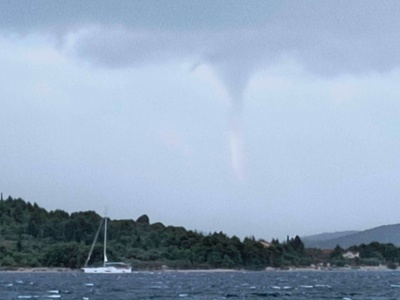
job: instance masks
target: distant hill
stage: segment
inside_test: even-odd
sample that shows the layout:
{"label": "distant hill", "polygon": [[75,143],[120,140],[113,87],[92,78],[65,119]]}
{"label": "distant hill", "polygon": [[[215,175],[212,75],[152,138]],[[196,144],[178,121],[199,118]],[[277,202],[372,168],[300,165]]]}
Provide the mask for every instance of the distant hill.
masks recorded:
{"label": "distant hill", "polygon": [[329,233],[324,233],[307,236],[301,237],[302,241],[307,245],[307,244],[311,244],[315,242],[320,242],[335,239],[339,238],[353,234],[360,232],[354,230],[352,231],[348,230],[350,231],[345,231]]}
{"label": "distant hill", "polygon": [[377,227],[363,231],[348,231],[333,233],[327,233],[319,234],[311,236],[303,237],[302,240],[304,243],[305,247],[310,248],[333,249],[338,245],[343,248],[347,248],[354,245],[367,244],[372,242],[387,243],[391,243],[397,246],[400,246],[400,224],[395,224],[391,225],[386,225]]}

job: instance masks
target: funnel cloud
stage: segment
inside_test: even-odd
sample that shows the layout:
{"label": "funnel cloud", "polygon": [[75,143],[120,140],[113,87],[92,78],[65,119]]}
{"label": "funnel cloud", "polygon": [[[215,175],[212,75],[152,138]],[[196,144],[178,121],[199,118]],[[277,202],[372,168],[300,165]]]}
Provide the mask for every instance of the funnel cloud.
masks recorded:
{"label": "funnel cloud", "polygon": [[0,129],[0,192],[37,203],[48,209],[97,210],[100,202],[108,204],[110,217],[134,219],[146,213],[153,220],[208,232],[221,231],[242,236],[253,235],[265,239],[343,230],[358,230],[398,222],[397,208],[400,189],[397,180],[400,174],[399,96],[400,62],[400,2],[367,0],[231,1],[148,0],[144,1],[95,1],[5,0],[0,2],[0,66],[2,122]]}

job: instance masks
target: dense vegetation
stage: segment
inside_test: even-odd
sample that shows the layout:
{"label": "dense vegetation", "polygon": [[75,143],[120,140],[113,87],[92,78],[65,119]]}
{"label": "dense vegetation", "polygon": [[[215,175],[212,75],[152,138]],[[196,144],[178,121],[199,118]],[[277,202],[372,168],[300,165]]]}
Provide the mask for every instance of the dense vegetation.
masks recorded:
{"label": "dense vegetation", "polygon": [[343,253],[347,251],[338,246],[336,246],[330,256],[331,262],[338,266],[343,266],[350,263],[354,266],[366,265],[367,266],[377,266],[382,264],[386,264],[390,268],[396,268],[400,261],[400,249],[394,245],[390,243],[384,244],[376,242],[372,242],[372,243],[349,247],[348,250],[354,253],[359,253],[359,257],[352,260],[350,262],[343,257]]}
{"label": "dense vegetation", "polygon": [[[247,269],[263,269],[267,267],[305,266],[321,263],[333,263],[339,266],[349,263],[341,255],[346,251],[338,247],[329,255],[318,249],[305,249],[302,240],[297,236],[282,243],[275,239],[270,243],[250,237],[240,240],[237,236],[230,237],[221,232],[205,234],[179,227],[165,226],[161,223],[150,224],[148,216],[144,215],[135,220],[113,220],[108,222],[108,245],[107,250],[109,260],[130,262],[134,269],[185,268],[224,268]],[[29,267],[59,267],[78,268],[83,266],[102,217],[92,211],[80,212],[69,214],[61,210],[47,211],[36,204],[32,204],[21,199],[8,198],[0,202],[0,268]],[[355,262],[373,265],[390,262],[394,265],[400,262],[400,249],[390,244],[373,243],[350,248],[351,250],[360,252],[362,259]],[[94,249],[91,261],[102,262],[102,242],[100,238]]]}
{"label": "dense vegetation", "polygon": [[[161,223],[150,224],[149,218],[144,215],[135,220],[113,220],[108,222],[108,245],[107,249],[109,260],[126,261],[131,263],[134,268],[160,268],[164,266],[171,268],[231,268],[262,269],[268,266],[278,267],[285,265],[310,265],[310,260],[305,254],[304,247],[299,237],[288,240],[282,244],[275,240],[269,248],[253,237],[247,237],[242,240],[235,236],[229,237],[222,232],[216,233],[204,234],[181,227],[165,226]],[[14,199],[10,197],[0,202],[0,266],[5,267],[37,267],[41,266],[78,268],[83,266],[95,234],[102,218],[93,211],[79,212],[69,214],[61,210],[47,211],[36,204],[32,204],[21,199]],[[102,261],[102,245],[100,240],[94,250],[92,261]]]}

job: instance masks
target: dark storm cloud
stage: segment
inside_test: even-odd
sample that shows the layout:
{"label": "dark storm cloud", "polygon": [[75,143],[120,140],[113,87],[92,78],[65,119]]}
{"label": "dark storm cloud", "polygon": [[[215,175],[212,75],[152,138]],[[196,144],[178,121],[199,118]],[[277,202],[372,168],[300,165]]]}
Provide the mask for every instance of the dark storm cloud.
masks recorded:
{"label": "dark storm cloud", "polygon": [[[199,57],[206,62],[234,72],[250,73],[255,69],[276,63],[281,56],[292,57],[311,71],[326,75],[342,73],[359,73],[371,71],[385,72],[398,65],[400,61],[400,23],[395,13],[400,9],[400,3],[393,1],[341,1],[331,2],[299,1],[297,2],[282,2],[281,6],[272,13],[267,14],[262,22],[243,28],[232,27],[220,29],[218,20],[210,21],[207,26],[192,28],[190,20],[186,20],[187,27],[171,29],[167,27],[141,29],[138,33],[137,28],[128,23],[122,23],[120,28],[102,26],[87,35],[76,43],[77,52],[89,59],[95,59],[97,63],[121,65],[127,66],[137,63],[141,64],[150,63],[154,60],[163,60],[193,57]],[[196,16],[198,12],[194,10],[192,15]],[[242,12],[238,10],[236,14],[240,16]]]}
{"label": "dark storm cloud", "polygon": [[81,23],[124,24],[129,27],[159,29],[159,28],[170,29],[220,29],[232,27],[242,27],[253,26],[264,21],[266,16],[271,15],[279,6],[279,1],[268,1],[268,5],[263,0],[241,1],[218,1],[208,0],[196,1],[176,0],[170,1],[156,0],[138,1],[122,0],[110,1],[106,0],[88,1],[73,0],[67,1],[60,1],[38,0],[34,1],[26,0],[15,1],[11,0],[5,0],[0,2],[0,26],[4,28],[23,30],[23,31],[47,28],[61,25],[69,25]]}
{"label": "dark storm cloud", "polygon": [[[241,73],[242,82],[248,81],[248,76],[258,68],[265,67],[278,62],[282,56],[295,59],[309,71],[325,75],[333,75],[341,73],[360,73],[372,71],[383,72],[389,71],[400,63],[400,23],[397,14],[400,8],[400,2],[396,1],[202,1],[197,2],[180,0],[170,1],[153,0],[149,1],[14,1],[7,0],[0,3],[0,26],[5,30],[27,33],[36,31],[57,32],[62,34],[94,27],[78,38],[74,46],[77,55],[101,65],[116,67],[141,65],[173,59],[197,60],[214,65],[224,73]],[[232,79],[229,74],[225,80],[228,84]]]}

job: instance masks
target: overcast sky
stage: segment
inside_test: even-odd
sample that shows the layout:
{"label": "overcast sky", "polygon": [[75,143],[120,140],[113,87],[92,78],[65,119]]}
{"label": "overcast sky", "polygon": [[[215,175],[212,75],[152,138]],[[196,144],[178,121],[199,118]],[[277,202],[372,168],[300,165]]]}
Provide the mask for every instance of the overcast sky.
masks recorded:
{"label": "overcast sky", "polygon": [[152,221],[207,232],[221,231],[242,237],[250,235],[266,239],[352,229],[360,230],[386,224],[399,223],[400,167],[400,32],[400,1],[316,1],[212,0],[82,1],[2,0],[0,6],[0,190],[6,196],[20,197],[50,210],[59,208],[68,211],[94,210],[103,215],[106,206],[109,217],[117,219],[135,219],[147,213]]}

